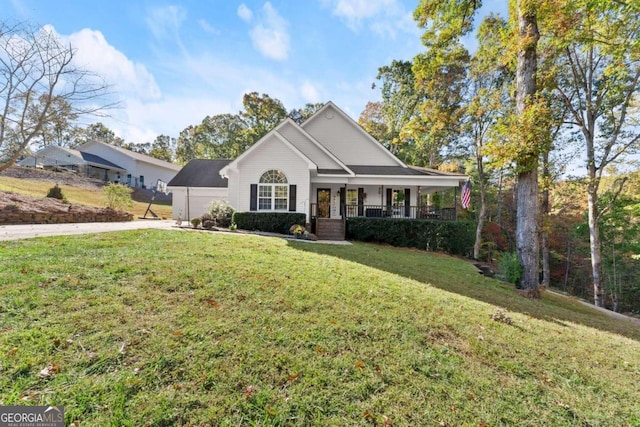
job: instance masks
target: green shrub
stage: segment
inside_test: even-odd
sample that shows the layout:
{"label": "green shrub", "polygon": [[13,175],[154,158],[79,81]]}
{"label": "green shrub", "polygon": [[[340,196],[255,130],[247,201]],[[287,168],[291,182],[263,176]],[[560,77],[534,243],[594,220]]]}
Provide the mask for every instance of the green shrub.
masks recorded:
{"label": "green shrub", "polygon": [[53,187],[49,189],[46,197],[50,198],[54,198],[60,200],[64,200],[65,198],[60,187],[56,183]]}
{"label": "green shrub", "polygon": [[193,227],[194,228],[198,228],[201,223],[201,219],[200,217],[196,217],[192,219],[190,221]]}
{"label": "green shrub", "polygon": [[347,219],[347,239],[390,244],[391,246],[412,247],[425,250],[438,251],[467,256],[471,254],[475,237],[475,223],[471,222],[420,220],[401,218],[375,218],[357,217]]}
{"label": "green shrub", "polygon": [[126,208],[131,208],[133,205],[133,201],[131,197],[132,191],[134,190],[123,184],[110,183],[106,186],[103,189],[106,201],[106,206],[115,210],[123,210]]}
{"label": "green shrub", "polygon": [[516,253],[504,252],[501,257],[500,262],[500,275],[507,281],[516,285],[516,287],[519,287],[519,282],[522,275],[522,267],[520,263],[519,259]]}
{"label": "green shrub", "polygon": [[302,213],[288,212],[234,212],[232,222],[236,224],[238,229],[279,233],[284,234],[288,234],[292,224],[297,224],[304,225],[306,221],[306,215]]}
{"label": "green shrub", "polygon": [[231,225],[233,216],[234,210],[227,202],[223,201],[212,201],[209,206],[209,213],[212,219],[218,227],[222,227],[226,228]]}
{"label": "green shrub", "polygon": [[202,220],[202,226],[203,228],[208,230],[212,229],[215,225],[215,223],[213,220],[209,219],[205,220]]}

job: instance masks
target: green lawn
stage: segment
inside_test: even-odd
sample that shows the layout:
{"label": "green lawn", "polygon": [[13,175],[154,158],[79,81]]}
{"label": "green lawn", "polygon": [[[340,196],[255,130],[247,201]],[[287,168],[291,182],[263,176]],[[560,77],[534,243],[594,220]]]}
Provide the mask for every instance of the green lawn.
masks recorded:
{"label": "green lawn", "polygon": [[256,425],[533,426],[640,426],[640,327],[635,323],[614,319],[566,298],[546,293],[541,301],[525,300],[508,285],[480,276],[468,262],[437,254],[365,244],[336,246],[228,233],[141,230],[129,232],[0,242],[0,405],[64,405],[67,425],[75,421],[88,426]]}

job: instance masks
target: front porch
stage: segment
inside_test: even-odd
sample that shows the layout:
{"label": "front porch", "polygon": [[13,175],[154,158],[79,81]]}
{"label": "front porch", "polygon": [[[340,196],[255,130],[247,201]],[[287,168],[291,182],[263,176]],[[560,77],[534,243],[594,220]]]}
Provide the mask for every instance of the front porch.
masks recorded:
{"label": "front porch", "polygon": [[341,204],[339,209],[341,216],[339,218],[324,216],[319,216],[319,207],[317,203],[312,203],[310,207],[310,223],[312,228],[312,232],[317,235],[320,240],[344,240],[346,233],[346,221],[350,218],[360,217],[379,218],[402,218],[415,220],[422,219],[448,221],[453,221],[457,220],[456,208],[437,208],[425,205],[421,206],[398,206],[376,205],[351,205]]}

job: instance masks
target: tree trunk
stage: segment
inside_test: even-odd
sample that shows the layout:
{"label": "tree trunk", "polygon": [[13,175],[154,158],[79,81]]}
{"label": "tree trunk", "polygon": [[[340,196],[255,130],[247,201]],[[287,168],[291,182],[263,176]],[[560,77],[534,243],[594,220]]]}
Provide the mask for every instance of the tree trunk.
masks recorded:
{"label": "tree trunk", "polygon": [[[534,152],[522,156],[518,161],[518,168],[522,171],[518,173],[517,198],[516,246],[519,259],[523,268],[523,272],[520,284],[522,289],[529,291],[535,291],[539,284],[539,250],[538,221],[539,215],[538,154]],[[518,13],[519,39],[521,46],[518,53],[516,75],[516,111],[517,115],[523,115],[536,93],[537,54],[536,50],[539,37],[535,7],[524,0],[519,0],[517,5]]]}
{"label": "tree trunk", "polygon": [[516,242],[518,256],[523,268],[523,272],[520,284],[521,288],[525,290],[534,290],[538,288],[539,282],[539,259],[538,218],[539,214],[538,191],[538,174],[537,168],[531,171],[519,174],[517,189],[518,198],[517,205]]}
{"label": "tree trunk", "polygon": [[594,304],[598,307],[604,307],[604,293],[602,285],[602,266],[601,243],[598,221],[597,202],[597,195],[593,189],[589,187],[588,194],[588,217],[590,241],[591,260],[594,300]]}
{"label": "tree trunk", "polygon": [[542,285],[549,289],[550,283],[550,266],[549,243],[549,214],[550,210],[549,191],[550,172],[549,169],[549,153],[547,152],[543,154],[543,178],[546,182],[543,188],[542,197],[542,204],[541,208],[542,214],[542,230],[541,235],[542,257],[542,266],[543,272]]}
{"label": "tree trunk", "polygon": [[482,156],[478,155],[477,158],[477,165],[478,169],[480,196],[480,209],[478,217],[478,221],[476,231],[476,235],[473,252],[473,257],[476,261],[480,259],[480,252],[482,241],[482,232],[486,216],[486,192],[485,179],[482,160]]}

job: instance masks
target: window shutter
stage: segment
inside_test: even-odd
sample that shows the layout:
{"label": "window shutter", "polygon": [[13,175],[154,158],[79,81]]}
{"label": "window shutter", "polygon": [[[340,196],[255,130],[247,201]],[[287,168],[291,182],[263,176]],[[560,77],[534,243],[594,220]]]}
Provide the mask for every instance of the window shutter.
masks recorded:
{"label": "window shutter", "polygon": [[251,184],[250,189],[250,211],[257,211],[258,185],[256,184]]}
{"label": "window shutter", "polygon": [[295,212],[296,210],[296,185],[290,185],[289,188],[289,211],[291,212]]}
{"label": "window shutter", "polygon": [[411,189],[407,188],[404,190],[405,200],[405,217],[410,217],[411,215],[411,205],[410,190]]}
{"label": "window shutter", "polygon": [[392,188],[387,188],[386,191],[386,204],[387,216],[392,216],[393,210],[392,212],[393,192]]}
{"label": "window shutter", "polygon": [[364,188],[358,188],[358,212],[358,216],[363,216],[363,211],[364,211],[363,207],[364,203]]}

